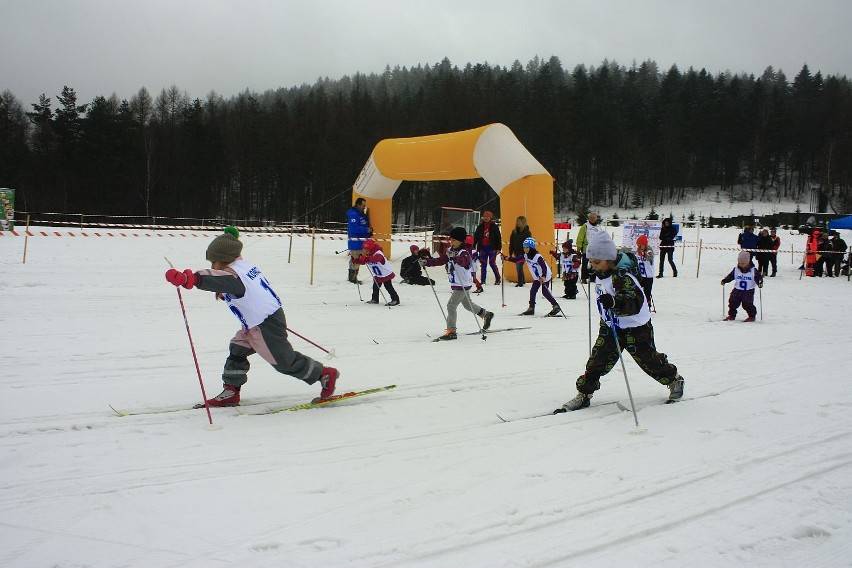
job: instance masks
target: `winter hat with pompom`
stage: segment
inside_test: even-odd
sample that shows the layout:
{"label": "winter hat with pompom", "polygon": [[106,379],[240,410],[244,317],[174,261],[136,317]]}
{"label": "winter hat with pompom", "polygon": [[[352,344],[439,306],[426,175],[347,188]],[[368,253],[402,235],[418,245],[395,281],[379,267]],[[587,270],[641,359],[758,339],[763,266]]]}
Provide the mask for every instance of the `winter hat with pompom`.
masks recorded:
{"label": "winter hat with pompom", "polygon": [[642,246],[644,246],[648,244],[648,237],[645,235],[640,235],[636,240],[636,244]]}
{"label": "winter hat with pompom", "polygon": [[239,238],[239,232],[234,226],[226,226],[223,234],[213,239],[206,251],[206,257],[208,261],[212,261],[224,262],[229,264],[240,256],[243,245]]}
{"label": "winter hat with pompom", "polygon": [[617,250],[614,241],[605,232],[601,232],[594,235],[587,246],[586,256],[590,259],[603,260],[609,260],[614,261],[617,256]]}

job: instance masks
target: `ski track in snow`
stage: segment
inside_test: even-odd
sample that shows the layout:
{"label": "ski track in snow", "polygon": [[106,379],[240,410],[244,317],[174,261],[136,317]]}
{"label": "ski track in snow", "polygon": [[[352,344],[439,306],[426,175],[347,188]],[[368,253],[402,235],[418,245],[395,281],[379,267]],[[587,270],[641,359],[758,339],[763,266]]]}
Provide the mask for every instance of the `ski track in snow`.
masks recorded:
{"label": "ski track in snow", "polygon": [[[334,359],[292,335],[294,348],[342,370],[339,392],[397,383],[397,389],[328,407],[266,415],[256,413],[309,401],[317,390],[277,373],[255,356],[241,409],[212,409],[217,430],[209,429],[204,409],[118,417],[107,405],[126,411],[192,406],[201,396],[176,295],[163,280],[165,255],[178,265],[201,268],[207,239],[121,241],[33,238],[27,264],[20,264],[19,238],[0,241],[4,306],[0,319],[10,331],[3,340],[5,397],[0,398],[0,450],[5,472],[0,484],[0,564],[6,566],[255,567],[292,566],[585,566],[840,566],[852,559],[852,386],[847,379],[851,302],[847,280],[799,279],[795,261],[779,256],[779,275],[763,288],[763,322],[720,322],[723,308],[718,280],[734,265],[735,252],[705,251],[698,280],[692,251],[675,255],[682,276],[654,281],[656,344],[686,377],[686,397],[719,394],[664,406],[667,390],[644,375],[629,357],[624,360],[644,434],[633,434],[633,417],[611,403],[629,404],[620,364],[606,377],[590,408],[575,413],[516,420],[550,411],[569,399],[588,352],[588,303],[558,299],[569,319],[519,317],[530,289],[502,289],[489,284],[475,302],[497,313],[495,327],[531,325],[532,329],[432,344],[445,325],[430,288],[396,284],[403,304],[392,309],[359,303],[356,289],[342,279],[346,261],[333,253],[335,242],[318,241],[315,285],[308,286],[310,240],[294,239],[294,264],[276,240],[250,242],[245,251],[282,294],[289,327],[336,352]],[[231,315],[207,293],[182,292],[208,396],[217,393],[227,343],[236,327]],[[735,243],[737,231],[701,229],[705,242]],[[470,313],[459,310],[459,333],[477,330]],[[444,305],[450,293],[438,273],[436,292]],[[783,247],[800,237],[782,234]]]}

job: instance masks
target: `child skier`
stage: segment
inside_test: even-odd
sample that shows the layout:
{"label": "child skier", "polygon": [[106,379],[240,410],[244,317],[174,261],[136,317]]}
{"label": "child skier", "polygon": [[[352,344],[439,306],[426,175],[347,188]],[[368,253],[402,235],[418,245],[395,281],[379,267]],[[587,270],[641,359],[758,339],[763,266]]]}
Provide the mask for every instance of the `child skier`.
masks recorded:
{"label": "child skier", "polygon": [[618,338],[618,347],[627,350],[643,371],[660,383],[669,387],[669,400],[674,401],[683,397],[684,379],[679,375],[676,367],[668,362],[666,355],[656,350],[650,312],[642,289],[636,277],[627,270],[617,268],[616,259],[618,255],[615,244],[605,232],[592,237],[587,247],[587,254],[594,272],[598,308],[601,318],[598,336],[586,365],[586,372],[576,380],[577,395],[562,406],[558,411],[572,411],[588,407],[593,394],[600,388],[600,378],[608,373],[619,360],[619,354],[613,333],[613,325]]}
{"label": "child skier", "polygon": [[280,373],[292,376],[308,384],[321,383],[321,394],[315,401],[329,398],[333,395],[339,374],[337,369],[323,366],[318,362],[294,350],[287,339],[286,321],[280,299],[262,273],[254,264],[241,257],[242,243],[238,240],[239,232],[233,227],[227,226],[224,234],[214,238],[206,250],[206,258],[211,264],[211,269],[203,269],[193,272],[190,268],[180,272],[172,268],[165,273],[166,280],[171,284],[189,289],[195,288],[216,293],[217,299],[223,299],[240,322],[242,327],[231,340],[222,376],[224,387],[222,393],[206,401],[209,406],[218,407],[239,405],[241,388],[247,381],[247,373],[250,367],[248,357],[256,352]]}
{"label": "child skier", "polygon": [[560,316],[561,309],[559,305],[553,297],[547,286],[552,277],[552,271],[547,263],[535,247],[536,241],[531,237],[524,240],[523,245],[524,254],[523,258],[507,257],[504,259],[511,262],[525,261],[533,279],[530,294],[529,305],[528,309],[519,315],[534,315],[537,291],[541,288],[543,297],[548,300],[552,307],[551,311],[546,315],[550,317]]}
{"label": "child skier", "polygon": [[653,307],[652,298],[652,289],[654,281],[654,252],[648,243],[648,236],[642,235],[636,239],[636,252],[638,259],[639,280],[645,295],[649,307]]}
{"label": "child skier", "polygon": [[560,265],[562,274],[561,278],[564,284],[564,293],[563,298],[575,300],[578,292],[577,283],[579,275],[578,270],[581,265],[579,257],[572,249],[573,241],[569,239],[561,244],[563,250],[559,253],[553,250],[550,251],[551,256],[557,259]]}
{"label": "child skier", "polygon": [[746,322],[754,322],[757,310],[754,304],[754,287],[763,288],[763,276],[755,267],[748,252],[742,250],[737,256],[737,265],[720,283],[724,286],[727,282],[736,281],[735,285],[729,296],[728,309],[728,315],[724,321],[732,321],[736,319],[737,311],[741,304],[748,315]]}
{"label": "child skier", "polygon": [[476,277],[480,267],[479,258],[479,253],[475,249],[473,235],[468,235],[465,239],[465,243],[464,248],[470,253],[472,261],[471,266],[471,275],[473,280],[473,284],[477,287],[472,293],[480,294],[484,291],[480,281]]}
{"label": "child skier", "polygon": [[470,290],[473,280],[471,273],[472,259],[469,251],[462,246],[466,236],[466,230],[462,227],[454,227],[450,233],[450,247],[437,258],[428,258],[420,259],[421,266],[447,266],[448,279],[452,290],[450,298],[447,304],[447,328],[445,334],[437,339],[442,340],[457,340],[456,326],[457,318],[457,306],[461,303],[465,308],[483,319],[482,330],[488,330],[495,314],[475,304],[470,298]]}
{"label": "child skier", "polygon": [[352,259],[356,265],[367,265],[373,280],[372,294],[371,299],[366,303],[371,304],[379,304],[379,298],[380,288],[383,284],[392,299],[386,306],[394,306],[399,305],[399,297],[393,286],[392,281],[395,275],[389,262],[385,256],[381,247],[373,238],[368,238],[363,242],[363,247],[366,254]]}

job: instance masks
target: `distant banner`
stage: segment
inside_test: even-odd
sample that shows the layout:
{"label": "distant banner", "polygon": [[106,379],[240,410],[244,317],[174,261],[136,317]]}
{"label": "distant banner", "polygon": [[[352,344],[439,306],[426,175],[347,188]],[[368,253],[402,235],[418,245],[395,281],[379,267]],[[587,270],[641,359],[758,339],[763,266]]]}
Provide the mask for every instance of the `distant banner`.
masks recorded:
{"label": "distant banner", "polygon": [[0,230],[14,230],[14,213],[15,191],[14,189],[6,188],[0,188]]}
{"label": "distant banner", "polygon": [[648,237],[649,244],[654,250],[659,250],[659,236],[661,228],[661,222],[657,221],[625,221],[622,237],[622,246],[635,250],[636,248],[636,239],[640,236],[644,235]]}

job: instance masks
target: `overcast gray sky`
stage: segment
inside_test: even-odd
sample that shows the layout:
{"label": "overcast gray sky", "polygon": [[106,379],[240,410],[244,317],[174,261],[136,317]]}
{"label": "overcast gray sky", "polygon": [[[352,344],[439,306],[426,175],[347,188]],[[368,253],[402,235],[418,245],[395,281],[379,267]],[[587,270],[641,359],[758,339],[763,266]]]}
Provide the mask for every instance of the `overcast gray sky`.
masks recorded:
{"label": "overcast gray sky", "polygon": [[204,98],[212,89],[227,98],[247,88],[256,92],[314,82],[319,77],[339,78],[356,73],[381,73],[386,65],[407,67],[437,63],[445,57],[460,68],[468,62],[510,66],[516,59],[525,64],[535,56],[558,56],[567,70],[578,64],[599,65],[605,58],[629,67],[633,61],[655,60],[663,71],[676,63],[681,70],[705,68],[713,74],[727,70],[760,75],[768,65],[782,69],[791,81],[805,63],[814,72],[852,76],[852,0],[520,0],[236,0],[0,0],[0,92],[8,89],[28,108],[44,92],[55,101],[64,84],[76,89],[79,103],[89,103],[96,95],[130,98],[143,85],[154,95],[173,84],[193,97]]}

